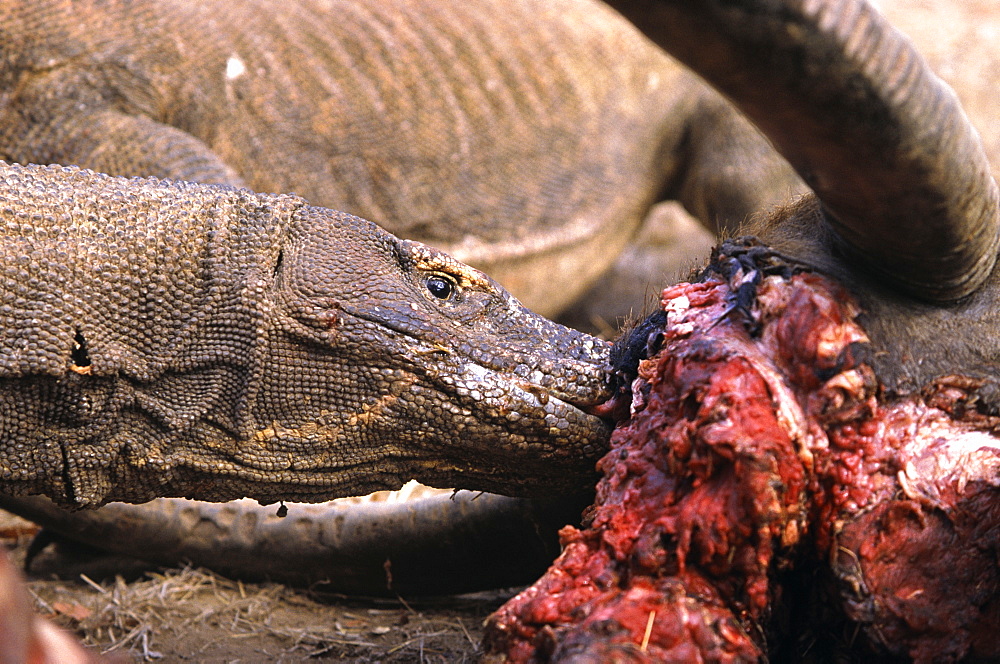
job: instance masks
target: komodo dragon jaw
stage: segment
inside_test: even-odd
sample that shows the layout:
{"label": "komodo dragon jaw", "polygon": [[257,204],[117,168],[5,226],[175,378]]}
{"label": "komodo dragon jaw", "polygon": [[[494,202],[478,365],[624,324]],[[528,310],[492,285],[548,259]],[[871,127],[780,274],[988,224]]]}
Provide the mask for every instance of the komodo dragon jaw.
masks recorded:
{"label": "komodo dragon jaw", "polygon": [[603,420],[583,410],[607,397],[608,345],[530,313],[485,275],[421,244],[401,241],[373,224],[350,215],[305,205],[301,199],[198,184],[108,177],[73,168],[0,166],[3,194],[0,234],[0,494],[45,493],[66,506],[96,506],[108,501],[143,502],[161,494],[221,501],[249,495],[260,500],[321,500],[399,486],[409,479],[514,494],[542,493],[587,485],[611,432]]}

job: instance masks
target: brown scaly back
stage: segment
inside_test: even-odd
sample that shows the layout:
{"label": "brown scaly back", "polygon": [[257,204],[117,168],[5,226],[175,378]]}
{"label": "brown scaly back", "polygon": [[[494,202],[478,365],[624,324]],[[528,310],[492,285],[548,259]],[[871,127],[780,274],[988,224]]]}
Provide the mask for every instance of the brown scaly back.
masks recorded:
{"label": "brown scaly back", "polygon": [[906,38],[891,26],[864,0],[624,0],[612,3],[674,55],[727,95],[769,138],[815,192],[822,205],[825,218],[848,254],[904,292],[930,302],[952,302],[974,292],[992,271],[998,248],[998,193],[979,139],[950,88],[934,75]]}

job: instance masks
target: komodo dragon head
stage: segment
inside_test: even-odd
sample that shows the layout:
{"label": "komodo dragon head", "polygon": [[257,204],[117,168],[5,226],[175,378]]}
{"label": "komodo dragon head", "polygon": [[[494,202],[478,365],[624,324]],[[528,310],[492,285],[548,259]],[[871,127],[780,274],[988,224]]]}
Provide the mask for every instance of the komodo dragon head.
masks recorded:
{"label": "komodo dragon head", "polygon": [[[261,426],[253,440],[292,462],[306,484],[313,472],[341,483],[350,490],[397,487],[411,477],[430,485],[472,488],[508,494],[537,494],[585,484],[610,432],[605,424],[586,410],[606,397],[608,344],[531,313],[487,275],[419,242],[401,240],[356,217],[319,208],[300,209],[283,250],[274,285],[276,295],[267,352],[269,363],[256,398],[255,414]],[[250,464],[259,448],[248,447]]]}
{"label": "komodo dragon head", "polygon": [[0,166],[0,494],[45,493],[71,505],[97,505],[110,500],[139,502],[167,494],[220,501],[250,495],[260,499],[314,501],[399,486],[408,480],[513,494],[542,494],[588,485],[610,432],[606,423],[587,409],[607,398],[607,344],[532,314],[486,275],[420,243],[401,240],[363,219],[306,204],[301,199],[191,183],[115,178],[73,168]]}

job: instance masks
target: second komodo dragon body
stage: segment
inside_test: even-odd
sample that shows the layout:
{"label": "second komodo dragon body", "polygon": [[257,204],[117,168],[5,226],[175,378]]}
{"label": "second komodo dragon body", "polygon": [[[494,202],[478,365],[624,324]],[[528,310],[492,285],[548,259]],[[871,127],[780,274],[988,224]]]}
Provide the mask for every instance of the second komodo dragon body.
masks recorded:
{"label": "second komodo dragon body", "polygon": [[169,494],[221,501],[248,495],[265,500],[319,500],[398,486],[412,477],[432,484],[521,493],[581,485],[607,441],[607,426],[584,409],[606,398],[606,344],[533,315],[485,275],[419,243],[400,240],[363,219],[307,205],[300,197],[260,195],[245,190],[154,180],[123,180],[72,168],[0,165],[0,494],[44,493],[69,506],[95,506],[111,500],[138,502]]}
{"label": "second komodo dragon body", "polygon": [[[603,3],[592,0],[394,0],[386,3],[361,0],[7,0],[0,5],[0,158],[9,162],[72,165],[122,176],[150,176],[248,187],[259,192],[298,193],[311,203],[369,218],[396,235],[425,242],[488,273],[533,310],[549,317],[562,312],[608,269],[657,201],[675,198],[707,223],[738,224],[748,215],[784,200],[799,184],[793,173],[744,118]],[[621,297],[640,308],[642,287]],[[630,309],[601,313],[609,321]],[[659,283],[659,265],[650,278]]]}

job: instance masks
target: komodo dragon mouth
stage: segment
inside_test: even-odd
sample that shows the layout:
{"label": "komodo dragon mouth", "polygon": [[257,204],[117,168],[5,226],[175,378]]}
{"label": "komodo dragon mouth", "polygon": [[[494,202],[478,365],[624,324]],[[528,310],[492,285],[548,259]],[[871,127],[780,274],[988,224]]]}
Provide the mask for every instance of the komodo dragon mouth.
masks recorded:
{"label": "komodo dragon mouth", "polygon": [[[321,339],[351,375],[351,383],[369,385],[369,390],[344,408],[318,408],[295,424],[286,424],[261,443],[273,457],[290,458],[296,472],[342,473],[376,464],[378,479],[364,490],[391,489],[412,478],[429,485],[485,490],[510,495],[535,495],[592,485],[596,461],[606,450],[612,426],[600,405],[610,397],[609,344],[536,317],[500,289],[482,308],[468,307],[459,317],[438,316],[435,308],[402,300],[367,305],[337,301],[334,322],[326,326]],[[244,461],[252,464],[262,453],[255,445]],[[364,439],[364,453],[353,451],[352,440]],[[516,324],[517,334],[507,332],[506,317]],[[355,339],[367,340],[357,357]],[[318,481],[308,476],[297,479],[302,485]],[[319,451],[288,456],[292,449]],[[311,434],[300,437],[305,422]],[[314,329],[319,319],[304,321]]]}
{"label": "komodo dragon mouth", "polygon": [[[605,421],[612,419],[608,406],[610,380],[604,377],[610,344],[605,349],[591,345],[593,359],[588,361],[566,357],[535,355],[519,350],[476,353],[476,360],[471,360],[470,355],[454,345],[447,345],[440,340],[428,340],[412,327],[394,321],[388,316],[379,316],[347,305],[338,309],[342,313],[395,333],[419,347],[408,349],[419,357],[435,356],[445,371],[435,371],[426,366],[420,368],[421,374],[428,377],[443,391],[477,402],[507,404],[505,411],[509,413],[517,412],[526,417],[575,413],[572,419],[583,418],[598,428],[603,428]],[[595,389],[596,380],[601,380],[604,389]],[[521,408],[510,410],[514,404],[522,404]],[[512,423],[517,418],[507,417]]]}

